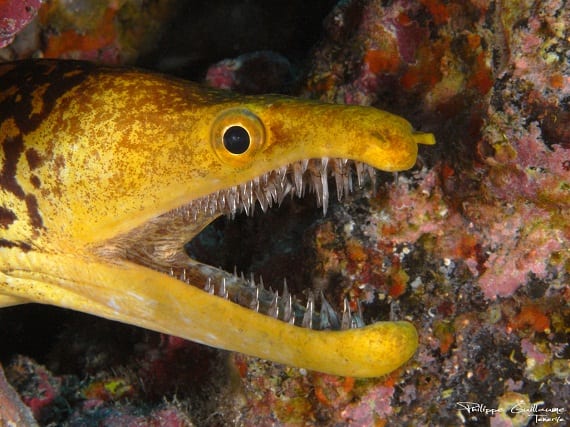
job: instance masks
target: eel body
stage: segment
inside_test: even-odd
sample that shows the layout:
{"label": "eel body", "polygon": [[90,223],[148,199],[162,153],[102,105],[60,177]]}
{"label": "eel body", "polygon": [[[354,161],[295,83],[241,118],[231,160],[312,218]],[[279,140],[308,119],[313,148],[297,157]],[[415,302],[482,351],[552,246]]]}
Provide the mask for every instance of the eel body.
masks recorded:
{"label": "eel body", "polygon": [[330,105],[278,96],[248,97],[211,90],[189,82],[139,70],[104,67],[77,61],[33,60],[0,64],[0,306],[35,302],[65,307],[298,367],[346,376],[371,377],[385,374],[404,364],[417,349],[416,329],[408,322],[380,322],[357,328],[331,330],[324,323],[320,331],[294,323],[289,296],[274,294],[271,315],[260,313],[258,294],[243,307],[229,299],[226,284],[239,278],[193,260],[184,253],[183,246],[219,215],[251,211],[257,202],[264,208],[291,193],[315,192],[325,208],[328,197],[327,173],[346,186],[348,173],[360,174],[369,167],[394,172],[414,166],[418,144],[434,144],[433,135],[414,132],[410,124],[400,117],[369,107]]}

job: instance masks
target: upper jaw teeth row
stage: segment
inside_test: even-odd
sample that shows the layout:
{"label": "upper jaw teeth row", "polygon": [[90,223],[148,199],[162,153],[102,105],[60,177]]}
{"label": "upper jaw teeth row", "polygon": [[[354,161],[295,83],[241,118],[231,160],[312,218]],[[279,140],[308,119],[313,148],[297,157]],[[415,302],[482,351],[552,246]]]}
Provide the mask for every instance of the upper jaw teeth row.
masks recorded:
{"label": "upper jaw teeth row", "polygon": [[244,210],[248,215],[253,213],[257,201],[264,211],[275,203],[280,204],[288,194],[302,197],[307,190],[315,194],[318,206],[322,208],[326,215],[329,199],[328,179],[331,175],[335,181],[338,200],[353,191],[353,175],[356,174],[357,183],[360,188],[368,175],[374,184],[375,178],[375,169],[363,163],[345,159],[331,159],[325,158],[298,161],[266,173],[245,183],[222,190],[196,200],[186,207],[189,214],[193,213],[195,217],[202,212],[208,215],[213,215],[217,213],[227,214],[232,216]]}
{"label": "upper jaw teeth row", "polygon": [[[253,275],[248,281],[242,276],[235,275],[230,279],[222,278],[217,285],[209,278],[204,288],[205,292],[222,297],[247,308],[297,326],[318,330],[343,330],[365,326],[360,303],[356,311],[352,311],[348,301],[345,297],[343,311],[340,315],[325,298],[322,292],[316,296],[311,290],[309,292],[306,304],[302,305],[289,291],[285,280],[282,294],[271,289],[266,289],[261,278],[256,284]],[[320,311],[316,308],[320,302]]]}

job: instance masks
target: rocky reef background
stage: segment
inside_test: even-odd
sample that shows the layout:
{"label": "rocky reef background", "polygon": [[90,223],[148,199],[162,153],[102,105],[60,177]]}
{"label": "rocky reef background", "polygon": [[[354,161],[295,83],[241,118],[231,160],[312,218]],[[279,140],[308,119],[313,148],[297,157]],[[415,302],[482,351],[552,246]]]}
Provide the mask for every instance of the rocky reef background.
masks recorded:
{"label": "rocky reef background", "polygon": [[[501,426],[562,425],[570,421],[570,303],[570,6],[567,1],[393,0],[229,2],[106,0],[0,0],[0,60],[6,61],[29,57],[76,58],[115,64],[136,64],[245,93],[279,92],[339,103],[370,105],[405,116],[418,129],[436,134],[437,146],[422,147],[416,168],[396,175],[379,173],[378,182],[331,206],[324,218],[312,200],[290,201],[263,217],[216,221],[187,250],[210,264],[252,272],[278,287],[284,276],[301,298],[305,289],[322,290],[338,308],[346,297],[354,307],[361,300],[366,319],[406,319],[413,322],[421,335],[418,353],[406,366],[384,378],[363,380],[307,372],[62,310],[33,306],[0,310],[1,359],[9,384],[0,378],[0,403],[2,416],[29,420],[29,410],[40,425],[172,426],[181,425],[332,425],[337,426],[432,425]],[[293,273],[291,264],[304,266]]]}

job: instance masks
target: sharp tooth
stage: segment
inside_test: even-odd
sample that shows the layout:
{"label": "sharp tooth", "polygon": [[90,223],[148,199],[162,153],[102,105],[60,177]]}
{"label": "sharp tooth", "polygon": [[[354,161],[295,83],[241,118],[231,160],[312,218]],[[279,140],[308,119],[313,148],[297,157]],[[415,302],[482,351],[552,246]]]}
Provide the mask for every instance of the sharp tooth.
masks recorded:
{"label": "sharp tooth", "polygon": [[352,175],[350,170],[348,170],[344,180],[344,185],[345,189],[344,190],[346,194],[351,194],[353,190],[353,186]]}
{"label": "sharp tooth", "polygon": [[300,162],[295,162],[293,165],[294,183],[294,187],[297,197],[302,197],[304,192],[304,185],[303,178],[304,168],[306,169],[306,163],[305,166]]}
{"label": "sharp tooth", "polygon": [[344,175],[342,175],[337,171],[335,171],[334,174],[335,182],[337,193],[337,200],[341,202],[343,195],[344,183],[345,179]]}
{"label": "sharp tooth", "polygon": [[226,199],[227,191],[221,191],[212,197],[215,197],[216,200],[215,201],[217,205],[222,210],[226,208]]}
{"label": "sharp tooth", "polygon": [[283,304],[282,313],[282,320],[287,323],[291,323],[294,324],[294,316],[292,316],[292,297],[290,293],[287,297],[282,297]]}
{"label": "sharp tooth", "polygon": [[328,181],[327,164],[328,166],[328,158],[324,157],[321,161],[321,169],[320,173],[321,179],[321,203],[323,210],[323,215],[326,215],[329,200]]}
{"label": "sharp tooth", "polygon": [[251,208],[250,199],[247,187],[248,187],[248,183],[246,183],[239,186],[239,190],[240,204],[242,210],[249,216],[250,212],[250,206]]}
{"label": "sharp tooth", "polygon": [[359,187],[362,187],[363,183],[364,175],[364,169],[365,165],[363,163],[359,162],[355,162],[355,166],[357,177],[357,182]]}
{"label": "sharp tooth", "polygon": [[322,206],[321,201],[322,203],[322,192],[320,174],[316,164],[315,163],[319,161],[314,161],[316,162],[311,162],[309,170],[311,179],[311,191],[316,194],[317,206],[320,207]]}
{"label": "sharp tooth", "polygon": [[259,312],[260,304],[260,289],[258,288],[256,288],[255,292],[255,296],[250,306],[251,309],[257,312]]}
{"label": "sharp tooth", "polygon": [[364,320],[363,317],[362,309],[360,300],[358,300],[357,303],[358,307],[358,311],[352,317],[352,322],[351,327],[354,328],[360,328],[364,326],[365,326]]}
{"label": "sharp tooth", "polygon": [[260,206],[262,207],[263,211],[265,211],[267,207],[265,197],[265,193],[262,188],[260,181],[262,177],[256,177],[252,182],[252,190],[254,195],[254,199],[259,202]]}
{"label": "sharp tooth", "polygon": [[208,201],[209,205],[214,207],[220,211],[223,211],[228,209],[228,193],[229,192],[225,191],[224,192],[220,192],[213,198],[212,198]]}
{"label": "sharp tooth", "polygon": [[256,201],[253,190],[253,184],[250,180],[246,185],[247,198],[248,200],[249,205],[253,207]]}
{"label": "sharp tooth", "polygon": [[291,183],[287,180],[284,181],[286,182],[281,183],[279,188],[277,201],[280,206],[283,201],[284,199],[291,191],[292,187]]}
{"label": "sharp tooth", "polygon": [[219,296],[226,299],[228,298],[228,291],[226,285],[226,277],[222,278],[222,282],[219,291]]}
{"label": "sharp tooth", "polygon": [[282,166],[277,170],[277,174],[279,178],[280,181],[283,181],[284,177],[285,177],[288,170],[288,166]]}
{"label": "sharp tooth", "polygon": [[263,175],[261,180],[261,184],[259,188],[259,192],[257,194],[257,199],[264,213],[273,203],[273,197],[272,193],[276,192],[275,191],[275,187],[271,181],[271,183],[267,181],[267,174]]}
{"label": "sharp tooth", "polygon": [[341,323],[341,329],[344,330],[349,329],[351,326],[352,321],[351,317],[351,313],[349,303],[347,298],[345,298],[344,301],[344,305]]}
{"label": "sharp tooth", "polygon": [[268,202],[269,206],[272,206],[273,202],[276,202],[278,199],[278,191],[276,187],[274,182],[270,182],[267,187],[266,191],[266,195]]}
{"label": "sharp tooth", "polygon": [[267,314],[272,317],[274,318],[278,318],[279,314],[279,307],[278,300],[279,302],[278,292],[274,292],[273,295],[272,300],[269,306]]}
{"label": "sharp tooth", "polygon": [[326,215],[328,207],[329,197],[328,187],[328,183],[326,175],[321,176],[322,186],[322,198],[321,203],[323,211],[323,216]]}
{"label": "sharp tooth", "polygon": [[322,291],[320,295],[321,300],[320,323],[320,329],[331,329],[336,330],[340,329],[340,322],[337,314],[333,308],[328,302],[325,298]]}
{"label": "sharp tooth", "polygon": [[284,199],[289,193],[293,189],[293,185],[290,178],[289,170],[293,167],[289,164],[288,166],[281,168],[279,172],[279,179],[276,183],[277,188],[278,192],[277,202],[280,206]]}
{"label": "sharp tooth", "polygon": [[345,169],[344,165],[346,164],[346,160],[342,159],[334,159],[333,168],[333,176],[334,176],[337,193],[337,198],[339,201],[342,199],[345,179]]}
{"label": "sharp tooth", "polygon": [[248,217],[249,215],[250,217],[250,210],[251,206],[248,198],[244,198],[243,200],[242,198],[242,205],[243,209]]}
{"label": "sharp tooth", "polygon": [[260,205],[263,212],[266,212],[268,208],[268,203],[266,198],[265,195],[262,195],[262,197],[258,197],[258,201]]}
{"label": "sharp tooth", "polygon": [[306,308],[302,321],[302,327],[312,329],[313,323],[314,301],[314,296],[312,292],[310,292],[309,295],[307,302]]}
{"label": "sharp tooth", "polygon": [[229,203],[230,201],[230,210],[233,217],[237,211],[238,201],[238,192],[237,187],[232,187],[230,190]]}
{"label": "sharp tooth", "polygon": [[284,322],[288,322],[291,320],[292,310],[292,295],[289,293],[286,280],[285,278],[284,283],[283,293],[281,299],[283,303],[283,307],[282,311],[283,315],[282,319]]}
{"label": "sharp tooth", "polygon": [[312,187],[313,185],[312,191],[316,194],[317,206],[319,207],[323,206],[321,204],[322,200],[321,193],[322,195],[320,177],[317,176],[313,174],[311,175]]}
{"label": "sharp tooth", "polygon": [[376,172],[374,168],[368,165],[366,165],[366,168],[368,172],[369,176],[371,180],[371,184],[373,191],[375,190],[376,186]]}

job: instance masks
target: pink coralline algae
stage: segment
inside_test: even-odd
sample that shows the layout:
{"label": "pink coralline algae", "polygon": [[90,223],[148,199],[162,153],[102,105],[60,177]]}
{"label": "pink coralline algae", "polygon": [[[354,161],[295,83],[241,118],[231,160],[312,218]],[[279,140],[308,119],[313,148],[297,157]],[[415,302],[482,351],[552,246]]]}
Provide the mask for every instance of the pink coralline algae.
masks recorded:
{"label": "pink coralline algae", "polygon": [[[406,394],[416,396],[409,407],[415,418],[402,414],[388,419],[397,423],[412,419],[433,423],[434,418],[418,415],[430,411],[430,402],[447,390],[446,409],[456,410],[454,402],[464,399],[481,399],[496,406],[508,380],[524,394],[538,380],[544,385],[541,397],[553,407],[563,406],[560,391],[563,386],[554,375],[554,366],[568,364],[568,350],[558,351],[560,362],[552,355],[568,338],[568,290],[570,274],[570,103],[570,67],[568,38],[570,11],[562,1],[510,3],[467,2],[430,0],[400,1],[341,2],[327,19],[326,32],[308,81],[306,90],[326,100],[373,105],[401,113],[423,130],[435,131],[438,144],[434,150],[422,150],[417,170],[399,175],[379,189],[377,196],[370,198],[368,216],[350,219],[356,225],[354,235],[339,240],[317,259],[344,259],[346,240],[374,255],[363,264],[374,267],[374,276],[366,273],[367,268],[352,270],[339,268],[337,281],[366,291],[371,307],[383,307],[381,300],[395,300],[389,313],[415,318],[421,333],[417,375],[408,378],[416,385],[415,394],[404,380]],[[395,254],[408,278],[403,295],[386,296],[385,285]],[[457,423],[456,415],[440,413],[437,423]],[[485,417],[471,417],[471,421],[485,422]]]}
{"label": "pink coralline algae", "polygon": [[39,421],[46,422],[52,418],[53,412],[57,410],[58,402],[61,396],[62,383],[62,379],[55,376],[44,367],[39,365],[29,358],[21,356],[16,359],[12,364],[11,368],[8,372],[7,378],[18,390],[21,396],[22,400],[31,410],[35,419]]}
{"label": "pink coralline algae", "polygon": [[233,59],[225,59],[209,67],[206,74],[205,80],[208,85],[220,89],[233,90],[240,93],[249,94],[282,93],[290,87],[294,79],[292,67],[287,58],[275,52],[267,51],[262,51],[245,54]]}
{"label": "pink coralline algae", "polygon": [[391,400],[394,392],[393,387],[380,386],[372,389],[362,396],[359,402],[349,404],[345,409],[340,412],[348,426],[358,426],[362,427],[375,425],[388,416],[392,414]]}
{"label": "pink coralline algae", "polygon": [[7,46],[13,41],[15,36],[35,17],[41,5],[41,0],[0,0],[0,48]]}
{"label": "pink coralline algae", "polygon": [[131,63],[154,47],[163,30],[163,24],[175,14],[172,0],[162,0],[140,7],[139,2],[131,0],[79,1],[53,0],[44,3],[35,21],[35,31],[10,45],[15,36],[36,15],[42,4],[41,0],[0,0],[0,48],[7,46],[0,54],[0,58],[12,60],[27,58],[32,55],[53,58],[79,59],[112,64],[122,64]]}
{"label": "pink coralline algae", "polygon": [[[386,9],[378,2],[367,2],[361,9],[362,20],[348,32],[343,14],[353,13],[354,4],[339,6],[328,27],[331,38],[345,37],[347,43],[359,43],[365,50],[331,49],[325,44],[309,81],[309,88],[328,99],[342,99],[347,102],[372,103],[413,116],[415,102],[422,106],[423,126],[435,130],[442,150],[454,145],[435,168],[411,180],[402,177],[389,187],[382,209],[374,216],[379,238],[399,243],[412,242],[428,232],[437,238],[436,250],[442,258],[460,258],[467,263],[487,299],[509,296],[530,279],[546,280],[564,274],[563,261],[550,260],[553,253],[568,259],[570,188],[567,112],[570,83],[564,24],[569,12],[556,1],[546,6],[550,12],[512,9],[506,4],[492,12],[474,1],[463,10],[454,2],[423,1],[418,3],[397,0]],[[485,19],[497,25],[498,35],[484,32]],[[341,57],[345,65],[328,67],[334,74],[324,72],[325,64]],[[388,90],[401,94],[395,104],[382,94]],[[359,72],[351,81],[343,76],[349,72],[348,63]],[[528,26],[514,27],[510,23],[528,18]],[[493,70],[493,46],[499,55]],[[417,186],[417,191],[410,191],[410,185]],[[437,125],[436,117],[444,120]]]}

